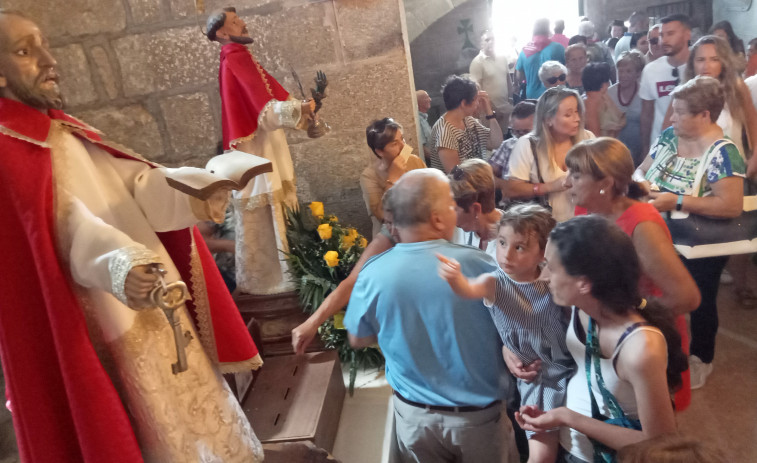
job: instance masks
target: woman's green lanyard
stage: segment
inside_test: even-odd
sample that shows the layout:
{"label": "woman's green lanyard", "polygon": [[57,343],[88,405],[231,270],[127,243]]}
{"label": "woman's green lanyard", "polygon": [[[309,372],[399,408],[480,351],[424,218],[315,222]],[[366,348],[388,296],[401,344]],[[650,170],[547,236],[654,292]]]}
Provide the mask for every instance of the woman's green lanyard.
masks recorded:
{"label": "woman's green lanyard", "polygon": [[[641,424],[639,420],[631,420],[625,414],[613,394],[608,391],[601,373],[599,340],[594,320],[590,317],[587,333],[585,361],[585,366],[589,395],[591,399],[592,411],[592,417],[610,424],[641,431]],[[612,463],[616,461],[616,451],[596,440],[590,438],[594,448],[594,463]],[[601,414],[593,393],[591,375],[592,363],[595,370],[595,378],[605,403],[610,412],[610,419]],[[638,322],[628,327],[618,341],[618,345],[632,332],[639,326],[649,325],[645,322]]]}

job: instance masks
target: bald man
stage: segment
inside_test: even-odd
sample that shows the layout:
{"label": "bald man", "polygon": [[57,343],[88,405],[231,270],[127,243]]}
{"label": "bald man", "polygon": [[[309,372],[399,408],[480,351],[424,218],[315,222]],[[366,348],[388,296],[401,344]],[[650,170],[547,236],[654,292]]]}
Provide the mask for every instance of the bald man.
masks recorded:
{"label": "bald man", "polygon": [[431,99],[427,92],[423,90],[417,90],[416,94],[418,110],[418,121],[420,132],[420,144],[423,148],[424,156],[426,159],[426,163],[428,166],[428,158],[430,155],[431,131],[431,127],[428,121],[428,111],[431,106]]}
{"label": "bald man", "polygon": [[434,462],[485,462],[498,463],[507,461],[509,449],[504,440],[510,431],[502,403],[512,389],[512,377],[507,373],[501,354],[502,342],[481,300],[464,300],[456,296],[437,273],[437,254],[450,256],[460,262],[465,275],[476,275],[496,269],[494,260],[478,249],[449,243],[456,225],[455,203],[446,177],[438,169],[419,169],[405,173],[390,190],[389,203],[401,241],[393,248],[367,262],[358,276],[344,320],[352,347],[359,348],[378,342],[386,359],[386,379],[393,388],[397,445],[401,461]]}

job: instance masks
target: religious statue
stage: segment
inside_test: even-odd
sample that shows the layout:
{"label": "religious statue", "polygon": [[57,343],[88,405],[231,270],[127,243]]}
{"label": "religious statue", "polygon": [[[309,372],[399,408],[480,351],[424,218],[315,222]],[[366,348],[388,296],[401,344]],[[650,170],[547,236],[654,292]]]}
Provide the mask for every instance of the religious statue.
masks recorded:
{"label": "religious statue", "polygon": [[[229,390],[221,374],[258,368],[262,361],[195,225],[199,220],[222,219],[229,198],[228,190],[209,191],[207,201],[185,194],[167,184],[168,170],[102,138],[99,131],[61,111],[57,64],[39,27],[18,12],[0,11],[0,196],[5,207],[0,243],[5,271],[0,281],[0,351],[21,460],[62,462],[105,461],[112,463],[187,461],[261,462],[263,450],[238,402]],[[166,284],[161,293],[154,289],[162,278]],[[155,303],[172,312],[164,314]]]}
{"label": "religious statue", "polygon": [[236,223],[236,267],[237,287],[243,292],[250,294],[277,294],[293,290],[294,286],[289,280],[283,252],[288,250],[285,233],[284,206],[295,207],[297,203],[294,168],[283,127],[307,129],[309,121],[314,119],[316,102],[311,99],[302,101],[294,98],[260,65],[245,45],[252,42],[246,25],[232,6],[211,14],[208,18],[206,34],[208,38],[221,44],[219,80],[222,105],[223,149],[235,149],[266,158],[273,163],[273,172],[259,176],[251,181],[244,190],[234,193],[233,200]]}

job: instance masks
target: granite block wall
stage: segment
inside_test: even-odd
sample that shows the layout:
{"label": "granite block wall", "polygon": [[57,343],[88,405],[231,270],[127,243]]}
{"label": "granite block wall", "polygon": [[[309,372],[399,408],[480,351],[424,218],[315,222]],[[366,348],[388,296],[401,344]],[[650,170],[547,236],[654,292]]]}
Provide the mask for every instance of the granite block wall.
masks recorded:
{"label": "granite block wall", "polygon": [[[108,137],[156,161],[169,166],[202,165],[218,150],[222,137],[217,75],[220,45],[208,41],[200,31],[207,14],[196,14],[194,0],[2,0],[2,8],[18,9],[36,21],[48,36],[62,76],[61,84],[67,111],[105,132]],[[357,226],[363,233],[369,233],[370,225],[358,184],[358,177],[372,155],[365,144],[364,129],[374,119],[391,115],[404,125],[406,140],[417,149],[414,96],[406,36],[402,29],[402,0],[204,0],[206,13],[223,6],[234,6],[246,22],[255,41],[250,47],[257,60],[294,95],[298,94],[290,69],[295,68],[307,89],[319,68],[329,77],[329,91],[320,115],[333,127],[329,135],[317,140],[308,139],[303,133],[287,131],[298,180],[300,199],[304,202],[319,200],[342,220]]]}

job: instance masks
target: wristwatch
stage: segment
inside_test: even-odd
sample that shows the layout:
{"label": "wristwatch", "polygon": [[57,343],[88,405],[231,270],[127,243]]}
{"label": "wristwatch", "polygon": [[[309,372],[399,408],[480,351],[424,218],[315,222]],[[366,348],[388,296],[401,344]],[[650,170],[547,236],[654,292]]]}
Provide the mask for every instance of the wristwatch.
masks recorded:
{"label": "wristwatch", "polygon": [[675,209],[677,210],[675,211],[680,211],[682,210],[684,195],[680,194],[679,193],[677,200]]}
{"label": "wristwatch", "polygon": [[494,111],[492,111],[492,114],[488,115],[485,116],[486,119],[489,120],[496,118],[496,112]]}

